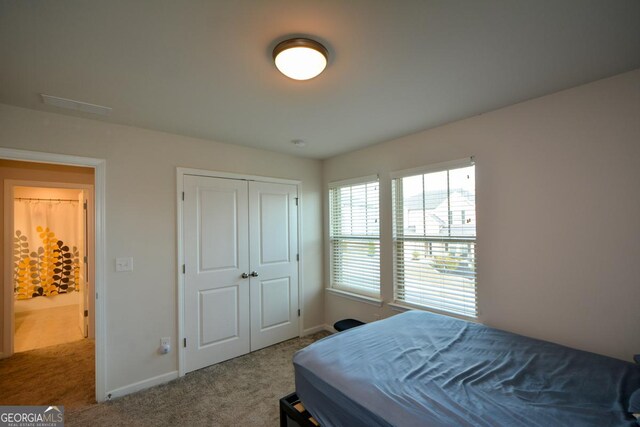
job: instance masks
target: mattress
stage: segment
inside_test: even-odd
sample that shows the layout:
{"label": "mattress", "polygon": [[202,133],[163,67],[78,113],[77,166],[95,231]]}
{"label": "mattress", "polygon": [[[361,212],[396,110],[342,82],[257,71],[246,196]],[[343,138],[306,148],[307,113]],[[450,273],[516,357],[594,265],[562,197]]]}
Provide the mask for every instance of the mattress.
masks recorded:
{"label": "mattress", "polygon": [[627,362],[517,335],[478,324],[422,311],[410,311],[390,318],[338,333],[316,342],[296,353],[293,360],[297,393],[307,409],[322,426],[524,426],[638,426],[626,411],[631,393],[640,387],[640,366]]}

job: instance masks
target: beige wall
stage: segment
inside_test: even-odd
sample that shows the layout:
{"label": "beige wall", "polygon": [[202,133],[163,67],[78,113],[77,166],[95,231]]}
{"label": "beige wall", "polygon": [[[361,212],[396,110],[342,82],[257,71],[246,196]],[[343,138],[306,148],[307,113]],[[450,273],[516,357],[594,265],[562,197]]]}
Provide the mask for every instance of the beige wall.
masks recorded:
{"label": "beige wall", "polygon": [[[322,203],[328,181],[379,173],[381,178],[383,263],[381,267],[384,300],[392,300],[390,183],[389,172],[475,155],[477,168],[479,320],[508,330],[622,358],[640,350],[640,314],[635,306],[640,297],[640,222],[640,200],[637,187],[640,180],[640,74],[639,70],[337,157],[322,162],[148,130],[0,105],[0,146],[106,159],[107,179],[106,221],[107,241],[106,309],[107,335],[107,391],[177,370],[176,351],[165,357],[156,353],[159,337],[170,336],[176,343],[176,170],[177,166],[302,180],[304,328],[309,328],[347,316],[371,320],[394,313],[386,305],[381,308],[328,294],[323,305]],[[116,256],[134,256],[136,269],[129,273],[115,273],[114,260]]]}
{"label": "beige wall", "polygon": [[[586,350],[629,360],[632,354],[640,352],[640,195],[640,69],[615,77],[561,92],[330,159],[323,163],[325,198],[327,182],[378,173],[381,181],[382,297],[388,303],[392,298],[391,210],[389,172],[473,156],[476,160],[479,320],[492,326]],[[327,293],[324,317],[328,325],[345,316],[370,321],[396,313],[385,304],[382,308]],[[325,244],[325,278],[328,278],[328,249]]]}
{"label": "beige wall", "polygon": [[[94,179],[93,169],[67,166],[42,164],[27,162],[20,162],[0,159],[0,224],[4,224],[4,188],[5,180],[17,180],[81,184],[93,185]],[[4,306],[4,292],[0,292],[0,322],[2,322]],[[5,259],[5,247],[4,243],[0,245],[0,254],[3,260]],[[4,242],[4,227],[0,225],[0,242]],[[0,265],[0,277],[4,278],[4,261]],[[0,326],[0,343],[3,343],[3,328]],[[32,194],[25,193],[21,196],[28,196]],[[2,146],[2,139],[0,139],[0,146]],[[25,305],[23,304],[18,311]]]}
{"label": "beige wall", "polygon": [[[176,166],[298,180],[302,181],[302,217],[303,285],[304,299],[302,308],[305,328],[311,328],[324,323],[322,281],[321,162],[254,149],[62,115],[34,111],[0,104],[0,146],[5,147],[106,159],[106,325],[107,329],[106,346],[107,392],[177,370],[177,351],[164,356],[157,353],[160,337],[171,337],[175,347],[177,343],[176,222]],[[115,273],[115,257],[133,256],[134,272]]]}

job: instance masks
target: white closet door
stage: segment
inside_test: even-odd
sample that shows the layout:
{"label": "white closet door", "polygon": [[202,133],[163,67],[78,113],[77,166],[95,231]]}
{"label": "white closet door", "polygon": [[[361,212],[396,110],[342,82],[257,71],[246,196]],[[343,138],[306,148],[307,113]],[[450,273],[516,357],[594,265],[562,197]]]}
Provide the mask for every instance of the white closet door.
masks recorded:
{"label": "white closet door", "polygon": [[298,253],[297,222],[297,209],[296,204],[297,190],[295,185],[249,182],[249,197],[251,281],[250,287],[251,309],[251,347],[252,351],[298,336],[298,272],[297,257]]}
{"label": "white closet door", "polygon": [[193,176],[184,176],[184,244],[185,266],[184,297],[184,327],[187,344],[185,351],[185,367],[188,372],[250,352],[249,280],[241,275],[249,271],[248,202],[246,181]]}

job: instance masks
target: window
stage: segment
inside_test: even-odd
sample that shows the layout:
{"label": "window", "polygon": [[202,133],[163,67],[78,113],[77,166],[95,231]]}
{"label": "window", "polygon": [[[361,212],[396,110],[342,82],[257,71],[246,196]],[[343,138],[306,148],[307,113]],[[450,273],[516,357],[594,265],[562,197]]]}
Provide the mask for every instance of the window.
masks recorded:
{"label": "window", "polygon": [[370,177],[354,181],[342,182],[330,184],[330,206],[331,284],[333,288],[371,296],[379,296],[380,275],[379,190],[378,177]]}
{"label": "window", "polygon": [[393,181],[394,253],[395,301],[421,306],[445,312],[471,317],[477,317],[476,294],[476,269],[475,166],[467,160],[430,169],[428,173],[406,176],[397,176]]}

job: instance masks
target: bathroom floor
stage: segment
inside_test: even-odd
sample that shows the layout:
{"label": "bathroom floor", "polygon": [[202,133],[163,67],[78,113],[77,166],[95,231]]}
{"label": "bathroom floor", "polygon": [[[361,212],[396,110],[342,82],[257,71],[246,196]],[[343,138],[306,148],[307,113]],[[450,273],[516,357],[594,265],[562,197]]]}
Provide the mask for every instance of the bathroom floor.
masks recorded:
{"label": "bathroom floor", "polygon": [[79,340],[84,338],[79,326],[79,309],[78,305],[69,305],[65,306],[24,312],[15,312],[15,321],[14,352],[21,352]]}

